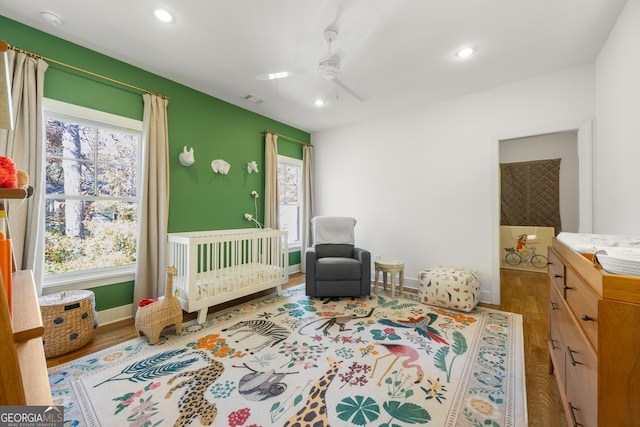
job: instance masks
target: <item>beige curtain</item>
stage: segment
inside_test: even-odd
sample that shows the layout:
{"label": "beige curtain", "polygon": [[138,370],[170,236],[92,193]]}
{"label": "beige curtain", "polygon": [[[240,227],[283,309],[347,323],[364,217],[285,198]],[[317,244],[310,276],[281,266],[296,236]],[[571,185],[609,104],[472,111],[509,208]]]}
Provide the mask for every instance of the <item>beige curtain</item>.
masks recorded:
{"label": "beige curtain", "polygon": [[312,244],[311,227],[311,220],[314,216],[313,199],[313,148],[310,144],[303,146],[302,186],[303,196],[302,216],[301,221],[302,225],[301,260],[301,271],[306,272],[306,262],[305,251]]}
{"label": "beige curtain", "polygon": [[14,121],[14,130],[0,130],[0,154],[12,158],[18,169],[26,171],[34,191],[33,196],[25,201],[11,201],[6,204],[17,269],[30,269],[34,271],[36,286],[40,294],[42,283],[42,265],[44,261],[43,250],[44,181],[42,172],[44,153],[43,143],[44,139],[43,109],[42,105],[44,89],[44,75],[48,65],[45,61],[9,50],[7,54],[9,73],[11,77],[11,92]]}
{"label": "beige curtain", "polygon": [[277,142],[277,135],[270,133],[265,133],[265,140],[265,202],[264,226],[267,228],[279,229],[279,212],[278,189],[277,185],[278,171]]}
{"label": "beige curtain", "polygon": [[134,292],[134,313],[137,308],[137,302],[144,298],[153,298],[164,294],[166,279],[165,273],[168,217],[169,183],[167,100],[155,95],[146,94],[142,96],[144,101],[141,194],[139,218],[139,228],[137,250],[137,265]]}

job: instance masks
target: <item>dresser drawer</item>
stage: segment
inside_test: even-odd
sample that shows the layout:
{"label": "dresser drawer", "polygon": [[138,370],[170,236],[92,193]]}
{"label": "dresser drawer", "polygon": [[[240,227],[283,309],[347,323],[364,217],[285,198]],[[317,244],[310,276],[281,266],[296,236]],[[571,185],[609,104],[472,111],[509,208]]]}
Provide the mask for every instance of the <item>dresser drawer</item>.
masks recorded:
{"label": "dresser drawer", "polygon": [[566,346],[566,399],[569,406],[568,426],[598,427],[598,402],[597,363],[595,357],[588,347],[587,343],[581,339],[580,341],[573,340]]}
{"label": "dresser drawer", "polygon": [[557,256],[552,248],[550,248],[548,254],[549,261],[548,266],[548,273],[549,277],[552,282],[560,292],[562,296],[564,296],[565,276],[565,266]]}
{"label": "dresser drawer", "polygon": [[574,273],[571,269],[566,269],[566,285],[565,298],[569,306],[573,312],[580,326],[588,337],[591,343],[596,350],[598,349],[598,295]]}

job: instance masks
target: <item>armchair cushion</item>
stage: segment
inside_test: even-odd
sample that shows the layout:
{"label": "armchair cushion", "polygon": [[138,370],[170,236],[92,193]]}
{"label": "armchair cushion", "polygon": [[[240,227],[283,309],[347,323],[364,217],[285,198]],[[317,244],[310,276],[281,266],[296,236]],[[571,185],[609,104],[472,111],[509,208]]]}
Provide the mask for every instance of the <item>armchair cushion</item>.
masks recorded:
{"label": "armchair cushion", "polygon": [[354,254],[354,245],[346,244],[319,244],[315,245],[316,253],[317,258],[332,257],[338,257],[353,258]]}
{"label": "armchair cushion", "polygon": [[362,267],[361,262],[353,258],[324,257],[317,259],[316,268],[316,281],[323,281],[348,280],[360,280],[362,275],[361,273]]}

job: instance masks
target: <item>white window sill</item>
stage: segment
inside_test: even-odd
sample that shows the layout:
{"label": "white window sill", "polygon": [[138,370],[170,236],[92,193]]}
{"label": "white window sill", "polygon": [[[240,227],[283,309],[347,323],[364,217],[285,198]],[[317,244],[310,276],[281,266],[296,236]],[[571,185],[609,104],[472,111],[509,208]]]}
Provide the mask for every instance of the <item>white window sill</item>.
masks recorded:
{"label": "white window sill", "polygon": [[96,270],[83,272],[80,274],[58,275],[53,277],[45,277],[43,281],[43,293],[46,294],[69,290],[80,290],[87,289],[127,282],[135,280],[135,267]]}

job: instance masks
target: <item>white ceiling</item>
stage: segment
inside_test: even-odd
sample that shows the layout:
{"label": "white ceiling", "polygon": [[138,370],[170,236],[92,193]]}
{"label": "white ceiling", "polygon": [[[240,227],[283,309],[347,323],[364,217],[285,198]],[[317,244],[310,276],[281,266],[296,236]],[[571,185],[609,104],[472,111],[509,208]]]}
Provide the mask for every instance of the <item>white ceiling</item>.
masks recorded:
{"label": "white ceiling", "polygon": [[[624,5],[626,0],[239,0],[0,0],[0,14],[17,21],[123,61],[239,106],[310,132],[322,130],[510,83],[594,61]],[[315,70],[328,45],[322,39],[323,30],[332,24],[340,33],[332,48],[341,60],[341,81],[367,99],[362,103],[324,78]],[[312,71],[280,80],[258,81],[256,75],[284,70],[308,70]],[[162,6],[175,16],[174,22],[165,25],[154,18],[152,11]],[[454,56],[456,49],[469,45],[477,47],[477,53],[464,61]],[[53,27],[42,19],[41,11],[56,12],[64,21]],[[250,93],[265,100],[255,106],[242,98]],[[322,97],[328,102],[322,109],[312,105],[316,97]]]}

